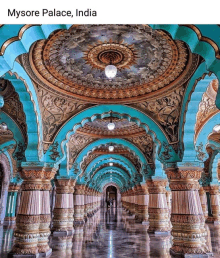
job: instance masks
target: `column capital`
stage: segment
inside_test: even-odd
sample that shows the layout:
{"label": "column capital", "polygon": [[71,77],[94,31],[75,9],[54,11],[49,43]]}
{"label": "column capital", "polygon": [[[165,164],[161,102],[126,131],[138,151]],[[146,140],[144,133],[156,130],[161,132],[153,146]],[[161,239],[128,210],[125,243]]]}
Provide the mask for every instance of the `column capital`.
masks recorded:
{"label": "column capital", "polygon": [[168,182],[168,180],[166,179],[154,178],[156,179],[147,179],[146,183],[147,183],[149,193],[151,194],[158,193],[156,194],[162,193],[166,193],[166,189],[165,188]]}
{"label": "column capital", "polygon": [[56,173],[57,169],[53,167],[49,167],[31,166],[26,166],[21,168],[20,173],[21,178],[24,180],[21,186],[22,190],[50,190],[51,188],[51,184],[50,182],[54,177]]}
{"label": "column capital", "polygon": [[75,187],[75,195],[84,195],[85,193],[86,185],[82,185],[76,184]]}
{"label": "column capital", "polygon": [[209,185],[211,186],[207,186],[203,187],[205,191],[206,191],[213,195],[219,194],[219,185]]}
{"label": "column capital", "polygon": [[166,168],[166,171],[165,169],[168,178],[170,182],[169,187],[170,185],[171,190],[198,190],[200,187],[198,181],[201,177],[201,174],[203,170],[203,168],[199,167],[195,167],[181,166],[183,167]]}
{"label": "column capital", "polygon": [[8,188],[8,192],[16,192],[20,190],[21,185],[14,183],[10,183]]}

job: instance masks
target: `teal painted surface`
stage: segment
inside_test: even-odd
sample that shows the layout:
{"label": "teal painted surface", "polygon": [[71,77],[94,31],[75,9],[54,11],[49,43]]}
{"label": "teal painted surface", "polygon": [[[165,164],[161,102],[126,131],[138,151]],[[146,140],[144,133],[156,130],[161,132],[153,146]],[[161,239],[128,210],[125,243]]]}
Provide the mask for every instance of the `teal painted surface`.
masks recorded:
{"label": "teal painted surface", "polygon": [[[196,156],[197,156],[195,149],[194,136],[195,132],[196,116],[199,109],[199,105],[202,99],[202,97],[208,86],[211,81],[217,78],[213,75],[211,76],[205,76],[205,78],[199,81],[196,86],[195,91],[192,93],[190,101],[188,105],[188,107],[185,118],[186,121],[184,127],[184,133],[183,137],[184,147],[184,152],[183,161],[195,161],[197,160]],[[207,138],[203,138],[202,142],[205,144],[203,145],[207,144],[203,141],[207,141]],[[202,74],[202,68],[200,65],[201,71]],[[186,103],[186,99],[185,98],[185,102],[184,105]],[[182,106],[186,108],[186,105]],[[188,88],[187,91],[189,90]]]}
{"label": "teal painted surface", "polygon": [[[111,155],[112,154],[106,154],[108,155],[103,155],[99,156],[93,160],[92,161],[86,168],[85,173],[84,171],[84,176],[89,176],[97,169],[104,164],[111,162],[122,165],[129,173],[131,177],[134,177],[135,174],[137,174],[137,171],[133,164],[128,159],[123,156],[115,154]],[[111,158],[112,160],[112,161],[110,160]],[[109,168],[111,168],[110,166]]]}
{"label": "teal painted surface", "polygon": [[100,139],[94,142],[93,142],[87,146],[80,152],[75,161],[78,165],[79,164],[82,162],[83,158],[87,153],[91,151],[95,148],[100,146],[104,144],[109,144],[111,143],[124,146],[126,149],[126,147],[138,156],[141,163],[143,164],[147,163],[147,159],[146,158],[139,148],[130,142],[126,140],[122,139],[114,138],[109,138],[105,139]]}
{"label": "teal painted surface", "polygon": [[7,204],[6,209],[5,217],[15,217],[16,206],[17,198],[17,192],[8,192],[7,200]]}
{"label": "teal painted surface", "polygon": [[[161,142],[168,144],[167,138],[164,133],[158,125],[149,117],[140,111],[130,107],[123,105],[99,105],[87,109],[79,113],[73,117],[67,122],[63,126],[60,130],[54,141],[59,143],[58,152],[62,153],[62,157],[56,164],[60,164],[65,157],[64,150],[66,148],[66,144],[69,140],[71,135],[74,134],[77,129],[84,126],[85,123],[93,121],[97,119],[101,119],[106,117],[110,117],[110,111],[113,111],[113,117],[124,118],[130,121],[137,123],[137,125],[145,129],[147,134],[151,135],[154,142],[159,153],[163,151],[163,147],[161,147]],[[47,161],[51,161],[50,155],[52,147],[50,147],[46,153],[47,157],[46,156]],[[177,155],[173,149],[171,157],[170,162],[177,159]]]}
{"label": "teal painted surface", "polygon": [[[28,143],[25,153],[27,161],[36,161],[43,160],[43,157],[40,156],[40,151],[38,148],[38,144],[43,141],[43,136],[42,121],[41,114],[37,97],[34,87],[29,77],[25,71],[19,63],[15,62],[12,72],[16,73],[26,81],[26,86],[23,81],[19,79],[14,75],[12,76],[7,74],[3,77],[11,82],[19,96],[20,101],[21,101],[26,118],[27,129]],[[39,138],[38,136],[39,133]]]}
{"label": "teal painted surface", "polygon": [[0,107],[1,109],[4,105],[4,100],[3,96],[0,95]]}

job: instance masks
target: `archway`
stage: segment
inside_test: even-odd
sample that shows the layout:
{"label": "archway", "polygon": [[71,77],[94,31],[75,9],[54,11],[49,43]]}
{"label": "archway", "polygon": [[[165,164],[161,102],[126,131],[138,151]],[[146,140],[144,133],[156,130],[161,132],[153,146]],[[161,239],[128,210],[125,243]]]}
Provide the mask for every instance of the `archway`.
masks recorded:
{"label": "archway", "polygon": [[106,190],[106,198],[107,206],[115,208],[117,207],[117,190],[115,186],[111,185],[107,187]]}

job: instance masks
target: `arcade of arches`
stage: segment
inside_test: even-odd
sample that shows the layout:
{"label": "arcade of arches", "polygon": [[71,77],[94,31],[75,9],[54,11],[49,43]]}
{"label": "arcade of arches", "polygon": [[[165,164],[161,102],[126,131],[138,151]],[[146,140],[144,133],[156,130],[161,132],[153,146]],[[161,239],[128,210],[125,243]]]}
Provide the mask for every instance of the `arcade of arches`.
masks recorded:
{"label": "arcade of arches", "polygon": [[[220,165],[220,92],[219,88],[220,66],[220,26],[215,25],[35,25],[0,25],[0,219],[1,223],[0,250],[2,257],[55,257],[61,252],[70,257],[140,257],[220,257],[217,240],[220,235],[220,199],[219,195]],[[116,77],[108,78],[106,69],[109,64],[117,68]],[[139,238],[141,242],[131,251],[131,243]],[[105,234],[104,240],[99,239]]]}

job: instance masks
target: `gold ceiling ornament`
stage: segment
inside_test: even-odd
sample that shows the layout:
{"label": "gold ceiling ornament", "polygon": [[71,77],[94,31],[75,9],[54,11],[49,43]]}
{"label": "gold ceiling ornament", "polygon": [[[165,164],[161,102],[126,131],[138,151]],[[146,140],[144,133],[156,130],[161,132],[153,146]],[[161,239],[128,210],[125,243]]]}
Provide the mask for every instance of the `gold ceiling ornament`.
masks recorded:
{"label": "gold ceiling ornament", "polygon": [[[62,94],[68,95],[69,98],[74,98],[94,104],[103,103],[129,103],[140,102],[147,98],[152,99],[173,90],[174,88],[179,87],[190,78],[197,66],[197,58],[191,54],[186,45],[182,42],[173,40],[165,32],[137,25],[108,25],[107,29],[100,25],[84,25],[82,26],[72,27],[68,30],[61,30],[55,33],[47,40],[42,40],[35,43],[32,47],[29,54],[29,60],[31,68],[33,74],[32,79],[41,81],[43,85]],[[110,61],[118,69],[117,76],[112,80],[107,79],[103,71]]]}
{"label": "gold ceiling ornament", "polygon": [[119,69],[123,69],[130,68],[130,66],[136,64],[136,60],[138,55],[136,50],[135,52],[134,45],[124,44],[123,45],[123,41],[122,41],[118,43],[111,40],[108,41],[110,42],[98,42],[97,44],[91,45],[89,46],[87,51],[84,52],[84,58],[86,61],[86,63],[90,65],[94,68],[104,70],[106,66],[110,64],[114,65]]}

